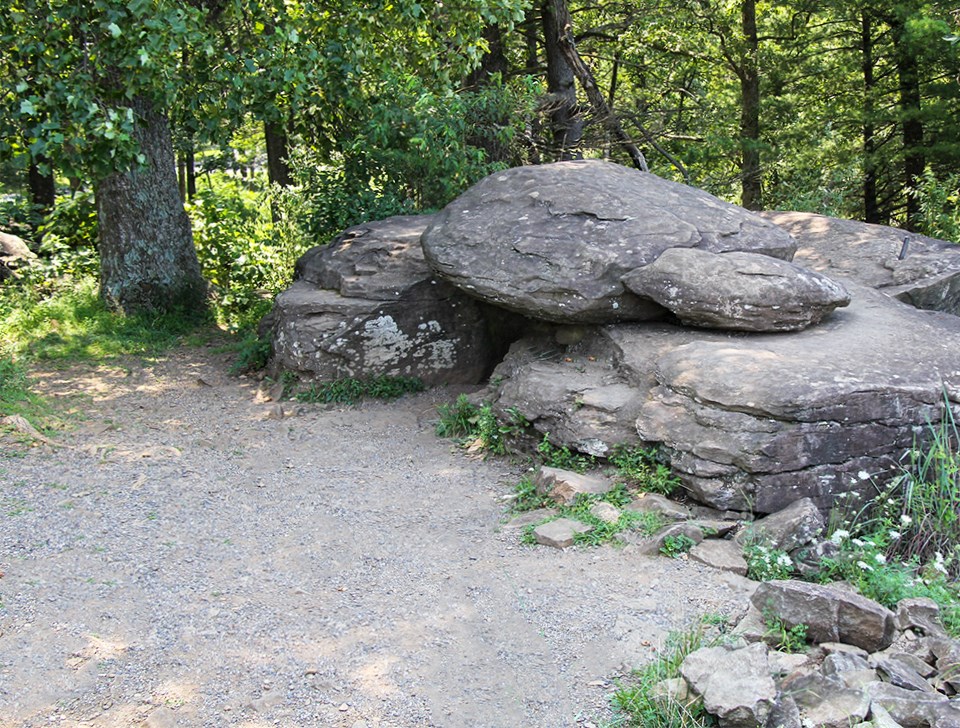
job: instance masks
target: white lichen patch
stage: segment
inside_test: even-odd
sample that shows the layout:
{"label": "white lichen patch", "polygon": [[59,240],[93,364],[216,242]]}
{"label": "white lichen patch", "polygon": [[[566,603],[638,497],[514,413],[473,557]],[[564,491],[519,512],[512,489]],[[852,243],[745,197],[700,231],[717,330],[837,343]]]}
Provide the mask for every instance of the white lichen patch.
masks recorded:
{"label": "white lichen patch", "polygon": [[416,344],[398,326],[395,320],[390,315],[383,315],[377,318],[365,322],[361,334],[364,341],[365,362],[368,367],[373,366],[395,364],[401,359],[407,356]]}

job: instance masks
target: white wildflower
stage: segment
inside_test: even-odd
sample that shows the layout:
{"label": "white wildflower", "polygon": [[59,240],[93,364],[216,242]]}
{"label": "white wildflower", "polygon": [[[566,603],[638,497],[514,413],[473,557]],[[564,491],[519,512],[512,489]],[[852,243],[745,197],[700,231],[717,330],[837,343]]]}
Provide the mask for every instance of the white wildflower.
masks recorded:
{"label": "white wildflower", "polygon": [[785,553],[781,553],[777,558],[776,562],[778,566],[787,567],[793,567],[793,562],[790,556]]}
{"label": "white wildflower", "polygon": [[875,561],[880,564],[885,564],[887,560],[886,561],[886,557],[882,554],[878,553],[874,556]]}
{"label": "white wildflower", "polygon": [[902,525],[906,526],[911,524],[912,522],[912,518],[908,515],[904,514],[900,516],[900,521]]}
{"label": "white wildflower", "polygon": [[838,529],[830,536],[830,541],[839,546],[842,542],[850,537],[850,532],[846,530],[842,529]]}
{"label": "white wildflower", "polygon": [[891,541],[895,541],[901,539],[901,534],[899,531],[891,530],[888,532],[888,536]]}
{"label": "white wildflower", "polygon": [[869,473],[864,470],[862,470],[858,472],[858,476],[861,481],[867,480],[871,477]]}
{"label": "white wildflower", "polygon": [[863,541],[857,538],[855,538],[851,540],[852,544],[858,547],[862,547],[865,543]]}
{"label": "white wildflower", "polygon": [[935,559],[933,565],[932,563],[932,568],[937,571],[945,575],[947,574],[947,571],[944,558],[941,552],[935,552]]}
{"label": "white wildflower", "polygon": [[867,571],[873,571],[873,567],[863,561],[857,561],[856,566],[862,570]]}

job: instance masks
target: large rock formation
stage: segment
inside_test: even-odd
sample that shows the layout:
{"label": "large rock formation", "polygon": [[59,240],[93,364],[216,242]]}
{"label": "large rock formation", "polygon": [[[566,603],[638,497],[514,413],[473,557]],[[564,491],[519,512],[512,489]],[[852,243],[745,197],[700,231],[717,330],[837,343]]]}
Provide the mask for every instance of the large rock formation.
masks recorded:
{"label": "large rock formation", "polygon": [[[825,511],[842,491],[869,495],[927,423],[940,420],[943,399],[960,402],[960,318],[906,306],[956,310],[960,305],[960,254],[945,243],[912,236],[904,252],[901,231],[797,213],[769,215],[801,239],[801,253],[793,263],[794,241],[781,227],[702,192],[608,163],[585,161],[506,170],[486,178],[434,217],[395,218],[350,229],[328,247],[311,250],[298,262],[296,283],[279,297],[269,323],[275,349],[272,370],[290,369],[320,379],[383,374],[418,376],[428,383],[477,382],[499,360],[506,342],[515,341],[493,374],[488,396],[505,418],[517,411],[554,442],[603,457],[618,443],[660,444],[690,495],[715,508],[771,513],[805,496]],[[510,311],[528,314],[519,327],[491,336],[491,323],[514,315]]]}
{"label": "large rock formation", "polygon": [[409,216],[368,223],[345,231],[328,246],[313,248],[298,261],[294,283],[276,298],[275,308],[261,328],[270,332],[274,350],[270,365],[273,374],[286,369],[309,379],[330,380],[349,377],[363,378],[381,375],[418,377],[428,384],[477,382],[489,371],[496,355],[480,304],[437,277],[426,264],[418,241],[431,216]]}
{"label": "large rock formation", "polygon": [[[960,393],[960,369],[954,352],[960,347],[960,318],[916,310],[872,290],[850,283],[853,303],[819,326],[791,334],[735,335],[691,329],[665,323],[596,327],[574,347],[549,346],[543,339],[535,357],[522,345],[517,345],[495,372],[497,408],[515,408],[554,440],[589,452],[604,452],[621,440],[630,417],[642,441],[663,444],[685,487],[699,500],[715,507],[771,513],[804,496],[825,510],[839,492],[868,492],[873,476],[883,476],[925,422],[939,420],[943,393]],[[597,426],[603,417],[617,420],[615,426]],[[590,402],[608,402],[601,410]]]}
{"label": "large rock formation", "polygon": [[485,178],[442,210],[423,235],[424,254],[439,275],[473,296],[530,317],[560,323],[604,323],[645,320],[662,316],[664,309],[626,289],[621,280],[626,273],[654,262],[663,251],[675,247],[696,248],[713,252],[748,251],[790,260],[796,247],[786,232],[749,212],[699,190],[596,159],[510,169]]}
{"label": "large rock formation", "polygon": [[791,233],[797,242],[797,251],[794,262],[816,271],[859,282],[882,291],[917,308],[960,314],[960,258],[956,244],[911,233],[895,228],[801,212],[763,212],[760,216],[775,223]]}

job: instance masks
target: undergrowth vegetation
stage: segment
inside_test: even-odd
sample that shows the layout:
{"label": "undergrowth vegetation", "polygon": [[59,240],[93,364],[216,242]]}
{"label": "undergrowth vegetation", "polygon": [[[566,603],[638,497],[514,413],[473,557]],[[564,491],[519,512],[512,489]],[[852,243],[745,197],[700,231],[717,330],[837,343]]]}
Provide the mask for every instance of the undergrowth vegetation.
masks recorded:
{"label": "undergrowth vegetation", "polygon": [[368,379],[344,378],[331,381],[314,383],[305,390],[294,395],[294,399],[303,402],[322,403],[355,404],[364,399],[373,399],[392,400],[409,393],[424,391],[424,383],[418,378],[389,376],[385,375]]}
{"label": "undergrowth vegetation", "polygon": [[622,680],[611,699],[616,718],[608,728],[705,728],[718,725],[716,718],[706,712],[702,700],[682,700],[675,696],[663,693],[661,687],[665,681],[680,678],[680,667],[686,657],[700,648],[719,644],[723,638],[722,633],[708,631],[706,624],[702,621],[693,627],[681,632],[671,633],[656,659]]}

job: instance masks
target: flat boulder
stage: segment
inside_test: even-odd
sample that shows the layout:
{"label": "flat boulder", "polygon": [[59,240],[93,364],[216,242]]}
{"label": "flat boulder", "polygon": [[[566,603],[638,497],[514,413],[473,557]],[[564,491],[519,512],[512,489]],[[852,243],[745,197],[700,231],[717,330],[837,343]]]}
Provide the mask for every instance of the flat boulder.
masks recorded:
{"label": "flat boulder", "polygon": [[651,299],[668,309],[685,325],[741,331],[768,332],[801,330],[817,323],[835,309],[849,304],[850,296],[842,285],[824,275],[787,261],[749,252],[731,252],[719,254],[696,248],[670,248],[653,263],[630,272],[623,279],[627,288],[639,296]]}
{"label": "flat boulder", "polygon": [[667,248],[696,248],[712,252],[747,251],[790,260],[796,247],[787,232],[754,214],[697,189],[611,163],[591,159],[508,169],[488,176],[444,208],[429,225],[421,239],[426,257],[436,273],[459,289],[490,303],[531,317],[558,323],[606,323],[649,320],[664,315],[664,308],[624,287],[623,277],[631,271],[652,264]]}
{"label": "flat boulder", "polygon": [[797,251],[794,262],[827,275],[855,281],[882,291],[917,308],[960,314],[960,248],[955,243],[915,234],[897,228],[800,212],[763,212],[758,215],[789,232],[797,242]]}
{"label": "flat boulder", "polygon": [[426,384],[476,383],[491,369],[495,353],[488,332],[488,322],[480,304],[435,275],[425,261],[418,241],[431,216],[399,216],[350,228],[328,245],[312,248],[297,261],[294,283],[277,297],[274,308],[261,325],[261,332],[267,332],[274,346],[269,372],[292,371],[308,381],[387,376],[418,377]]}

